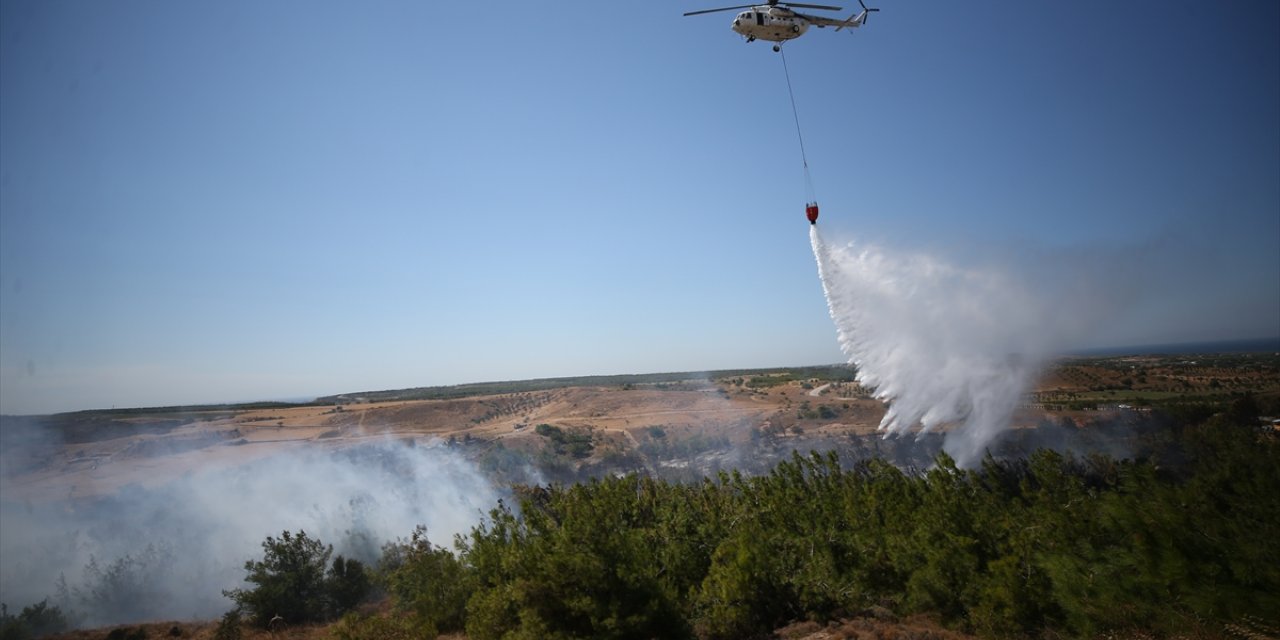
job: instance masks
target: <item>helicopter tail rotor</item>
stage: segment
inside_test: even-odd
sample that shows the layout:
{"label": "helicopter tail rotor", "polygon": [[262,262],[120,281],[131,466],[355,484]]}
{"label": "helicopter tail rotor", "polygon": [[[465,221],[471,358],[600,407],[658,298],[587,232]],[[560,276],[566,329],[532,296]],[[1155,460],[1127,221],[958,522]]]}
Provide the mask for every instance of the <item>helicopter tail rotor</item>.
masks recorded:
{"label": "helicopter tail rotor", "polygon": [[879,11],[879,8],[868,8],[862,0],[858,0],[862,8],[862,12],[850,16],[849,18],[838,24],[836,30],[837,32],[847,27],[857,28],[865,24],[869,13]]}
{"label": "helicopter tail rotor", "polygon": [[877,8],[868,8],[862,0],[858,0],[863,10],[862,18],[859,24],[866,24],[869,13],[873,12],[877,12],[881,9]]}

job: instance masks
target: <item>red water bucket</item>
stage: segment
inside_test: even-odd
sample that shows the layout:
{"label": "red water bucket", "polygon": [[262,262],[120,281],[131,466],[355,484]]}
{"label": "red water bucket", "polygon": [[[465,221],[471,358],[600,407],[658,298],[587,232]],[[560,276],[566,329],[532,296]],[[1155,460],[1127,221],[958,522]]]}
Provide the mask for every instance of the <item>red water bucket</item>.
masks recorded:
{"label": "red water bucket", "polygon": [[807,204],[806,209],[806,215],[811,224],[815,224],[819,214],[819,210],[817,202]]}

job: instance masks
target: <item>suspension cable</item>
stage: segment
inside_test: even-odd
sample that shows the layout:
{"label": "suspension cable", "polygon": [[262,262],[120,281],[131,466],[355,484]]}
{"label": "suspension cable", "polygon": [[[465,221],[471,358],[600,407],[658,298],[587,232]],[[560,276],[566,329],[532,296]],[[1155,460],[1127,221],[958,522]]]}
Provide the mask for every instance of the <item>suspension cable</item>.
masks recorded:
{"label": "suspension cable", "polygon": [[780,53],[783,65],[791,104],[802,158],[806,188],[806,193],[809,202],[816,202],[816,197],[812,182],[799,121],[798,116],[798,112],[794,98],[794,94],[785,57],[785,50],[780,50]]}

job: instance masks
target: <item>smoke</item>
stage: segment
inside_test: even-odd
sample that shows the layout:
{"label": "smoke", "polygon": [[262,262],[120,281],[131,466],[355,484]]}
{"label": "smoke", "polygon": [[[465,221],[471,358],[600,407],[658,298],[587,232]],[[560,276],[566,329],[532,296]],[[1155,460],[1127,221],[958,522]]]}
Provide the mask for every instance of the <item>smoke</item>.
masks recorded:
{"label": "smoke", "polygon": [[878,428],[887,435],[900,435],[918,426],[924,433],[948,427],[943,448],[962,465],[976,464],[995,435],[1009,425],[1013,414],[1049,357],[1059,351],[1071,335],[1065,305],[1070,296],[1050,296],[1001,271],[962,269],[923,255],[892,255],[872,246],[829,247],[811,225],[811,243],[841,349],[858,370],[858,381],[889,407]]}
{"label": "smoke", "polygon": [[243,585],[245,561],[261,558],[263,540],[284,530],[303,531],[333,546],[336,554],[376,563],[382,543],[408,536],[417,524],[425,525],[433,542],[447,545],[455,534],[467,533],[499,499],[499,493],[472,464],[442,446],[414,446],[413,441],[389,442],[337,450],[314,447],[261,459],[238,467],[193,472],[153,489],[132,485],[105,499],[40,505],[4,502],[0,508],[0,600],[18,607],[48,598],[74,612],[81,624],[90,626],[155,619],[212,618],[232,607],[221,591]]}

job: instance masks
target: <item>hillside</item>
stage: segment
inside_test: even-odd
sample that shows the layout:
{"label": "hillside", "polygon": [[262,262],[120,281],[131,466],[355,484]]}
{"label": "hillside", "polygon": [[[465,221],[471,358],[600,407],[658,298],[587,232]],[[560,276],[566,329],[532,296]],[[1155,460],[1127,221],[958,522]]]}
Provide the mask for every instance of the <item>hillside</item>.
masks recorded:
{"label": "hillside", "polygon": [[[848,368],[755,371],[707,378],[676,374],[655,379],[633,377],[589,386],[581,380],[536,381],[459,389],[411,390],[335,396],[332,403],[145,409],[2,418],[5,518],[46,518],[50,513],[78,514],[75,527],[116,530],[113,518],[160,496],[159,507],[127,519],[149,523],[134,544],[162,544],[108,564],[88,567],[87,578],[123,572],[128,584],[145,585],[148,575],[191,552],[166,547],[164,531],[188,531],[210,517],[241,519],[231,494],[229,510],[185,520],[173,515],[180,502],[206,498],[189,487],[241,487],[244,500],[271,505],[270,484],[244,484],[244,474],[269,477],[302,500],[337,500],[336,531],[383,512],[365,510],[379,494],[419,486],[397,500],[474,513],[490,508],[502,494],[480,485],[574,485],[590,479],[612,479],[625,472],[684,485],[722,471],[742,472],[745,477],[773,474],[797,452],[834,451],[841,468],[854,469],[874,458],[886,459],[913,476],[934,465],[943,437],[937,433],[885,440],[875,431],[885,409],[854,382]],[[1013,427],[991,443],[993,455],[1015,459],[1045,445],[1075,455],[1102,453],[1118,458],[1161,458],[1169,470],[1187,464],[1162,430],[1168,415],[1192,425],[1219,411],[1251,421],[1280,414],[1280,356],[1256,355],[1080,358],[1064,360],[1047,372],[1016,415]],[[778,636],[806,638],[869,637],[953,637],[939,626],[908,632],[904,622],[868,621],[872,609],[845,611],[831,625],[778,627]],[[344,461],[307,477],[319,498],[304,498],[288,475],[306,451]],[[221,572],[199,574],[215,582],[244,576],[238,566],[251,552],[253,538],[231,558],[218,558]],[[163,619],[172,608],[159,599],[154,608],[115,609],[117,621]],[[367,469],[366,493],[346,498],[342,475]],[[209,637],[213,623],[176,626],[184,637]],[[409,534],[413,521],[381,530],[375,541]],[[454,527],[430,524],[436,534],[464,533],[474,515]],[[200,604],[210,617],[229,606],[214,590],[212,604]],[[294,628],[289,637],[322,637],[326,628]],[[464,459],[473,471],[449,472],[451,458]],[[81,599],[95,597],[72,582],[71,595]],[[312,519],[325,506],[318,502],[309,507]],[[452,507],[439,501],[463,500]]]}
{"label": "hillside", "polygon": [[[5,500],[49,500],[106,495],[130,483],[157,484],[197,468],[237,465],[301,446],[340,448],[392,439],[447,443],[502,473],[500,454],[525,460],[557,445],[537,431],[540,424],[587,438],[591,446],[564,457],[555,470],[564,481],[607,471],[604,467],[674,473],[700,459],[703,472],[744,465],[712,456],[766,440],[784,454],[791,449],[849,447],[899,459],[905,463],[927,464],[934,450],[905,440],[882,441],[874,436],[885,407],[852,381],[853,371],[841,366],[690,374],[569,378],[346,394],[319,399],[315,403],[90,411],[49,416],[0,417]],[[1181,409],[1218,406],[1247,392],[1257,399],[1265,415],[1280,415],[1280,354],[1201,354],[1193,356],[1125,356],[1065,359],[1046,372],[1014,422],[1023,428],[1066,419],[1081,427],[1157,407]]]}

